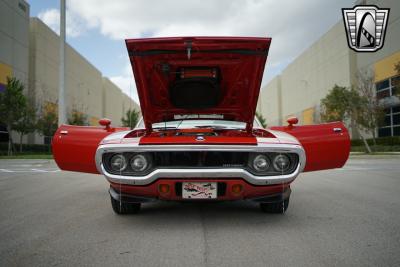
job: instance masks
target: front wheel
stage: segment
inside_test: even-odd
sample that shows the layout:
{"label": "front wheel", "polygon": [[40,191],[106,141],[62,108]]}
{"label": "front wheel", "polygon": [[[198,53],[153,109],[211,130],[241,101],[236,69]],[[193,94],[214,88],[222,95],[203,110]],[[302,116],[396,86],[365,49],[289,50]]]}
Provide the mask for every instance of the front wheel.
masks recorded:
{"label": "front wheel", "polygon": [[284,214],[286,211],[288,207],[289,203],[289,198],[286,199],[282,201],[270,203],[260,203],[260,207],[262,211],[266,213],[279,214]]}
{"label": "front wheel", "polygon": [[132,203],[122,202],[118,200],[115,200],[112,196],[111,199],[111,203],[113,210],[116,214],[122,215],[127,214],[134,214],[139,212],[141,207],[141,203]]}

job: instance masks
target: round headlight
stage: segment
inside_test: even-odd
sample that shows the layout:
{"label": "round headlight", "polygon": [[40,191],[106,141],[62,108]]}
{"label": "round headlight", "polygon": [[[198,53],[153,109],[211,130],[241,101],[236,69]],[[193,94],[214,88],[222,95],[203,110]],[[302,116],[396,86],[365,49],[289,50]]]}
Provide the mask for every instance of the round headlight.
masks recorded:
{"label": "round headlight", "polygon": [[290,165],[290,160],[288,156],[284,154],[279,154],[274,158],[273,163],[274,169],[277,171],[285,171],[289,169]]}
{"label": "round headlight", "polygon": [[253,168],[257,171],[261,171],[259,172],[265,171],[269,168],[270,164],[268,157],[264,155],[259,155],[255,157],[253,161]]}
{"label": "round headlight", "polygon": [[145,156],[138,154],[140,155],[137,155],[133,156],[130,162],[131,167],[133,171],[138,171],[136,172],[144,171],[148,166],[148,162]]}
{"label": "round headlight", "polygon": [[120,154],[115,154],[117,155],[112,156],[110,160],[111,169],[115,171],[122,171],[127,167],[127,163],[125,158],[124,156]]}

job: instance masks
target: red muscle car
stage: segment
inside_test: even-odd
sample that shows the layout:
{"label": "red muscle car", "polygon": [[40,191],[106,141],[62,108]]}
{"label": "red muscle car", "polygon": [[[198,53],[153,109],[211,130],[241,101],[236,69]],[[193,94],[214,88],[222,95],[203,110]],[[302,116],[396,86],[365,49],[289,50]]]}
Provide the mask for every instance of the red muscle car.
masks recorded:
{"label": "red muscle car", "polygon": [[305,172],[342,167],[348,158],[350,147],[348,131],[341,122],[301,126],[296,126],[297,118],[289,118],[287,126],[262,128],[255,118],[255,113],[260,87],[271,39],[267,38],[223,37],[180,37],[171,38],[129,39],[126,43],[135,78],[143,118],[135,129],[112,127],[110,120],[102,119],[99,127],[62,125],[55,134],[52,145],[55,160],[61,170],[103,174],[110,183],[109,191],[113,210],[118,214],[134,213],[140,211],[141,203],[154,200],[197,201],[228,200],[251,200],[259,202],[262,210],[271,213],[284,213],[288,207],[291,192],[290,185],[301,172]]}

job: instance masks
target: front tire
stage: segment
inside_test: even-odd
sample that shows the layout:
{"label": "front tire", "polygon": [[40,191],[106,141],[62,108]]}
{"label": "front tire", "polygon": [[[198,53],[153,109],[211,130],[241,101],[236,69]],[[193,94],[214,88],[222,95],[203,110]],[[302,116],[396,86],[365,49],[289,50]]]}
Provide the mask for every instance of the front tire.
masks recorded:
{"label": "front tire", "polygon": [[141,203],[134,203],[120,202],[119,200],[115,200],[113,197],[109,197],[111,198],[111,205],[114,212],[119,215],[131,214],[135,214],[139,212],[141,207]]}
{"label": "front tire", "polygon": [[263,212],[273,214],[284,214],[286,211],[288,207],[289,203],[289,198],[286,199],[282,201],[270,203],[260,203],[260,207]]}

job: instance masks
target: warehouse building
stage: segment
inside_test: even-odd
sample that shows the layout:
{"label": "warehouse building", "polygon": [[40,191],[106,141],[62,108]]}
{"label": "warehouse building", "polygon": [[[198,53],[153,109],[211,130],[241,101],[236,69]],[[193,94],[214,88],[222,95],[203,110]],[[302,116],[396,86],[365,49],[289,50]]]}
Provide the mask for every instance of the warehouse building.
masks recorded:
{"label": "warehouse building", "polygon": [[[29,6],[24,0],[0,0],[0,92],[5,89],[6,77],[15,77],[23,83],[29,100],[40,112],[44,109],[57,109],[59,78],[59,36],[54,32],[38,18],[29,18]],[[139,106],[119,88],[107,78],[102,76],[102,73],[67,43],[66,48],[66,99],[67,113],[77,112],[86,115],[89,125],[98,125],[98,120],[103,117],[111,118],[113,125],[121,125],[121,119],[128,109],[140,110]],[[30,143],[43,143],[46,139],[37,134],[32,134],[24,141]],[[5,132],[4,126],[0,131]]]}
{"label": "warehouse building", "polygon": [[395,90],[393,85],[395,80],[399,78],[394,68],[396,63],[400,61],[400,2],[396,0],[383,0],[379,1],[364,1],[354,4],[373,4],[383,8],[391,8],[386,34],[384,46],[381,50],[373,53],[357,53],[348,48],[344,24],[342,20],[337,23],[318,40],[309,47],[281,72],[263,87],[261,91],[257,109],[266,119],[268,126],[285,125],[287,117],[294,116],[299,117],[299,123],[304,125],[320,123],[320,100],[325,97],[335,84],[340,86],[349,87],[356,84],[356,76],[358,71],[371,70],[374,76],[378,98],[382,99],[386,112],[385,124],[377,130],[378,136],[391,136],[400,135],[400,100],[394,96]]}
{"label": "warehouse building", "polygon": [[[128,109],[140,110],[140,107],[130,98],[126,95],[113,83],[109,79],[102,76],[101,72],[70,46],[66,44],[66,96],[67,114],[72,114],[72,112],[78,112],[86,115],[90,125],[98,125],[98,120],[103,117],[110,118],[114,125],[120,125],[122,117]],[[38,18],[30,18],[29,72],[29,95],[33,99],[35,106],[41,109],[53,108],[57,105],[59,80],[59,36]],[[39,141],[35,139],[35,144]]]}
{"label": "warehouse building", "polygon": [[29,42],[29,5],[24,1],[10,1],[0,0],[0,91],[4,90],[7,76],[14,76],[26,85],[28,84],[28,64]]}
{"label": "warehouse building", "polygon": [[[26,89],[28,84],[29,48],[29,5],[24,1],[12,1],[0,0],[0,93],[4,91],[7,81],[7,77],[13,76],[19,79],[25,86]],[[0,123],[0,141],[4,141],[8,140],[8,134],[5,126]]]}

